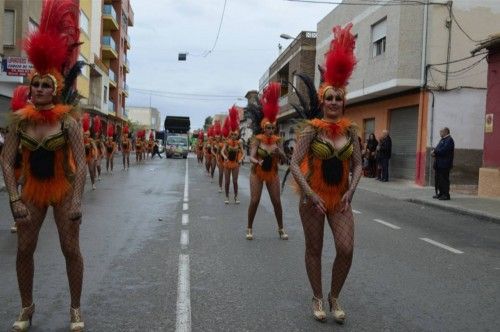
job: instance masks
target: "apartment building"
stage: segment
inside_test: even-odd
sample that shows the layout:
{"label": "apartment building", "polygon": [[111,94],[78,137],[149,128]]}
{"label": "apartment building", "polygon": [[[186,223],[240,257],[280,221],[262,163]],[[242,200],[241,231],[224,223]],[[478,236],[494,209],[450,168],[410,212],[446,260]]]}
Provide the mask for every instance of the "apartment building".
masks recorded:
{"label": "apartment building", "polygon": [[127,107],[126,111],[128,115],[128,120],[135,126],[142,128],[146,130],[146,136],[148,139],[150,131],[156,132],[160,131],[162,123],[161,122],[160,113],[157,108],[151,107]]}
{"label": "apartment building", "polygon": [[[6,127],[8,124],[8,115],[10,112],[10,100],[14,89],[20,84],[24,84],[31,67],[22,48],[20,41],[31,31],[37,27],[40,19],[41,11],[41,1],[17,0],[0,0],[0,17],[0,39],[2,42],[0,45],[0,55],[2,62],[0,73],[0,127]],[[15,63],[17,64],[16,69],[10,65]]]}
{"label": "apartment building", "polygon": [[[456,144],[454,169],[452,173],[452,183],[477,184],[479,168],[482,160],[484,107],[486,98],[486,61],[480,57],[470,58],[470,51],[477,42],[500,30],[500,3],[483,0],[471,1],[464,0],[446,1],[439,0],[419,5],[392,5],[384,4],[359,6],[339,5],[318,23],[316,64],[322,64],[332,36],[332,26],[352,23],[356,41],[356,55],[358,62],[348,88],[346,114],[358,124],[363,141],[372,131],[379,138],[383,129],[389,129],[393,143],[393,155],[391,161],[391,176],[415,180],[419,184],[431,183],[432,178],[432,160],[429,153],[439,140],[439,130],[443,127],[449,127]],[[316,69],[315,81],[319,86],[319,74]],[[343,0],[344,4],[355,0]]]}
{"label": "apartment building", "polygon": [[296,89],[303,95],[307,93],[304,84],[294,75],[299,73],[304,74],[312,78],[314,77],[314,67],[316,52],[316,32],[308,31],[301,31],[293,40],[290,44],[277,58],[261,78],[259,82],[259,90],[261,91],[270,81],[281,82],[281,96],[279,101],[280,109],[278,116],[279,135],[285,140],[287,140],[295,137],[295,123],[293,120],[297,115],[292,105],[299,104],[299,100],[297,96]]}

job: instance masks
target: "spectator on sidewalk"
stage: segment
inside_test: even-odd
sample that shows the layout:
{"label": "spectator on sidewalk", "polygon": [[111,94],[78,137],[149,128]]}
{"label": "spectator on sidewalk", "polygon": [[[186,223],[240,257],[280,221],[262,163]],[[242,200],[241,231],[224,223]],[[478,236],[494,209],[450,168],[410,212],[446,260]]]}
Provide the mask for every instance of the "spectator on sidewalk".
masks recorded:
{"label": "spectator on sidewalk", "polygon": [[368,167],[367,176],[371,178],[374,178],[377,174],[376,152],[378,145],[378,141],[375,136],[374,133],[371,133],[367,141],[366,146],[365,157],[367,158],[368,162]]}
{"label": "spectator on sidewalk", "polygon": [[379,160],[381,168],[381,173],[378,179],[383,182],[388,182],[389,178],[389,161],[391,157],[392,151],[392,141],[388,131],[384,129],[382,133],[382,138],[379,145]]}
{"label": "spectator on sidewalk", "polygon": [[449,128],[445,127],[440,130],[441,139],[435,149],[433,149],[431,154],[434,158],[433,168],[434,168],[436,176],[435,177],[437,191],[435,196],[432,197],[441,200],[449,200],[450,196],[449,192],[450,186],[449,174],[453,166],[454,152],[454,141],[450,134]]}

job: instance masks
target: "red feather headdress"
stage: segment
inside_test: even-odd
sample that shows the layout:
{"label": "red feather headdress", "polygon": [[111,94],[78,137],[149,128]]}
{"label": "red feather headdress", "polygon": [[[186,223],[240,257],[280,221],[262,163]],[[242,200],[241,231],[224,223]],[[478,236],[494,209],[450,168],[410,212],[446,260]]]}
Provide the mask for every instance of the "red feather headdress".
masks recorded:
{"label": "red feather headdress", "polygon": [[89,132],[90,126],[90,115],[88,113],[84,113],[84,114],[81,121],[82,123],[83,132],[85,133]]}
{"label": "red feather headdress", "polygon": [[208,138],[212,138],[214,135],[214,127],[212,126],[211,125],[208,129],[208,130],[207,134]]}
{"label": "red feather headdress", "polygon": [[124,125],[123,129],[122,133],[123,131],[123,134],[128,135],[129,133],[129,129],[128,125]]}
{"label": "red feather headdress", "polygon": [[275,123],[277,116],[279,112],[279,105],[278,101],[280,97],[281,89],[281,84],[277,82],[271,82],[264,90],[260,101],[262,105],[262,110],[264,117],[261,122],[261,127],[265,126],[265,124],[270,123]]}
{"label": "red feather headdress", "polygon": [[228,137],[231,130],[230,124],[229,121],[229,117],[226,117],[224,121],[224,123],[222,129],[222,133],[223,137]]}
{"label": "red feather headdress", "polygon": [[114,126],[112,124],[108,124],[107,129],[107,137],[113,137],[114,131]]}
{"label": "red feather headdress", "polygon": [[229,121],[230,131],[233,132],[238,132],[239,130],[239,113],[238,109],[234,104],[229,110]]}
{"label": "red feather headdress", "polygon": [[153,130],[151,130],[149,136],[149,140],[153,140],[154,138],[154,134]]}
{"label": "red feather headdress", "polygon": [[198,140],[203,141],[204,139],[204,133],[201,129],[198,133]]}
{"label": "red feather headdress", "polygon": [[64,84],[63,77],[76,62],[79,52],[79,37],[80,33],[79,26],[79,17],[80,13],[78,1],[72,0],[43,0],[42,9],[39,28],[28,36],[24,41],[24,48],[30,61],[34,67],[31,77],[39,75],[42,76],[48,75],[54,82],[56,94],[60,94]]}
{"label": "red feather headdress", "polygon": [[215,121],[215,123],[213,127],[213,135],[216,136],[220,136],[221,134],[221,125],[220,121]]}
{"label": "red feather headdress", "polygon": [[355,39],[352,33],[351,34],[352,23],[349,23],[346,27],[336,26],[333,28],[334,38],[331,43],[329,51],[325,54],[325,69],[323,75],[323,82],[319,89],[318,96],[320,101],[322,102],[326,91],[331,88],[339,91],[344,98],[346,94],[345,88],[353,72],[356,63],[356,59],[354,53],[355,43]]}
{"label": "red feather headdress", "polygon": [[93,129],[96,136],[97,137],[99,137],[101,133],[102,125],[101,120],[99,116],[95,116],[93,120]]}
{"label": "red feather headdress", "polygon": [[14,89],[13,94],[10,105],[13,112],[17,112],[16,111],[25,107],[28,101],[29,92],[29,88],[30,87],[21,85],[17,87]]}

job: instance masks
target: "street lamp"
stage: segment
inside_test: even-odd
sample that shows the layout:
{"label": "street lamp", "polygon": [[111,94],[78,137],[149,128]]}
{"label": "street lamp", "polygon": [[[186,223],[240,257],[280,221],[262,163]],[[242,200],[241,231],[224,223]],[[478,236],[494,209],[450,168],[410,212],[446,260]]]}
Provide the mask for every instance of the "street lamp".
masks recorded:
{"label": "street lamp", "polygon": [[298,38],[295,38],[287,34],[280,34],[280,38],[287,39],[285,40],[294,39],[294,40]]}

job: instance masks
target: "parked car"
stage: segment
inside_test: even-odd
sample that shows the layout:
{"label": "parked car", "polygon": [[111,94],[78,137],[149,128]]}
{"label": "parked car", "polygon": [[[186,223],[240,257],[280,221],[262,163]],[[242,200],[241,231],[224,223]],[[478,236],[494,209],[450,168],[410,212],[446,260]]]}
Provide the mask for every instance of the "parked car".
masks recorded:
{"label": "parked car", "polygon": [[187,158],[188,152],[188,139],[187,135],[171,135],[167,137],[166,148],[166,154],[167,158],[178,157]]}

